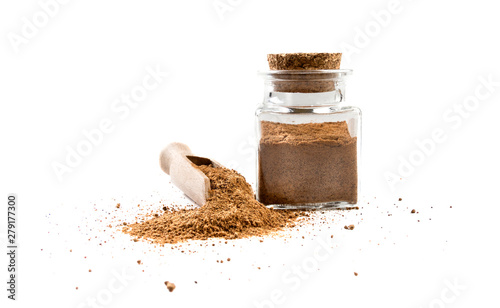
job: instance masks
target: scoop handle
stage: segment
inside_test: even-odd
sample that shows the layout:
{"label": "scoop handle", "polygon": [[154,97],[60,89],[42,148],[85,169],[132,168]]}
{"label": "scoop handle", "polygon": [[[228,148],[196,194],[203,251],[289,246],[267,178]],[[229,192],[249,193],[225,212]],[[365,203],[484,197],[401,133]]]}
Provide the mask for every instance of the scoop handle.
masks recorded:
{"label": "scoop handle", "polygon": [[170,169],[172,165],[177,163],[179,159],[183,159],[187,155],[191,155],[192,153],[189,147],[182,143],[176,142],[171,143],[161,151],[159,160],[161,169],[166,173],[170,175]]}

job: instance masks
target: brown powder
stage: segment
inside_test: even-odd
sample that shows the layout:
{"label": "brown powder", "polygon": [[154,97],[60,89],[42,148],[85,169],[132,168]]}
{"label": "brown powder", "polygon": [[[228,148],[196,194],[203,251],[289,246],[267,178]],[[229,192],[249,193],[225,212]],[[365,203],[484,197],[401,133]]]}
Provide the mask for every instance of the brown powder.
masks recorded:
{"label": "brown powder", "polygon": [[333,122],[298,124],[288,124],[265,121],[261,121],[261,137],[259,146],[258,187],[258,200],[264,204],[294,204],[317,203],[343,201],[353,204],[357,202],[357,138],[350,135],[346,122]]}
{"label": "brown powder", "polygon": [[164,283],[167,288],[170,291],[168,292],[173,292],[176,287],[174,283],[167,281],[164,282]]}
{"label": "brown powder", "polygon": [[233,170],[221,167],[204,166],[197,166],[210,179],[211,187],[211,196],[203,206],[198,208],[177,210],[169,209],[162,215],[140,223],[128,224],[122,231],[138,238],[146,238],[161,244],[168,243],[172,244],[188,240],[205,240],[209,238],[217,238],[234,239],[266,235],[282,229],[287,226],[294,226],[294,222],[299,216],[299,212],[283,211],[270,209],[255,200],[253,190],[242,175]]}

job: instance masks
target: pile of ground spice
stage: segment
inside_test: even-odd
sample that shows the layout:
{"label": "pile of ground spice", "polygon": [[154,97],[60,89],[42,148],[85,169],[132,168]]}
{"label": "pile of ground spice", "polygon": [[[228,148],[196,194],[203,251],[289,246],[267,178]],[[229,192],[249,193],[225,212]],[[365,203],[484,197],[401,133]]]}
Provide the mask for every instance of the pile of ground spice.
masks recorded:
{"label": "pile of ground spice", "polygon": [[127,224],[122,230],[126,233],[137,238],[144,238],[160,244],[173,244],[189,240],[205,240],[211,238],[217,238],[234,239],[255,236],[263,236],[287,227],[294,227],[295,221],[301,214],[295,211],[274,210],[266,207],[255,199],[253,190],[244,177],[237,172],[227,168],[202,165],[197,167],[210,179],[211,189],[211,195],[206,204],[198,208],[177,210],[166,208],[163,215],[139,223]]}
{"label": "pile of ground spice", "polygon": [[299,124],[290,124],[265,121],[261,121],[261,137],[259,145],[258,184],[258,200],[264,204],[300,204],[330,202],[347,202],[353,204],[357,203],[357,138],[350,135],[346,121]]}

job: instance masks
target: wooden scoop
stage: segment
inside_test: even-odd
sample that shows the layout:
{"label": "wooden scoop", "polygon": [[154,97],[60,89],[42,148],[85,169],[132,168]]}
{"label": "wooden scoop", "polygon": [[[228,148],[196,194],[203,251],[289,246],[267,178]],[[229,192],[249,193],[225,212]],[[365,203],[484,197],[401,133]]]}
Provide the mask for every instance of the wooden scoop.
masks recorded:
{"label": "wooden scoop", "polygon": [[210,181],[206,175],[200,170],[193,166],[192,164],[198,165],[211,165],[214,167],[222,167],[222,165],[215,161],[204,157],[193,156],[191,151],[187,145],[181,143],[173,142],[163,149],[160,155],[160,165],[162,170],[166,173],[170,175],[172,183],[180,189],[191,199],[200,206],[205,204],[211,193],[210,186]]}

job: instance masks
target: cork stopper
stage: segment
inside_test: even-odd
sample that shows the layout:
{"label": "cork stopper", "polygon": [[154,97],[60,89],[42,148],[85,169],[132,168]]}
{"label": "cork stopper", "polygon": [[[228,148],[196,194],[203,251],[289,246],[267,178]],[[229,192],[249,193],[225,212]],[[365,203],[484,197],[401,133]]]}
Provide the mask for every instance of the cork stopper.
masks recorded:
{"label": "cork stopper", "polygon": [[303,93],[309,93],[328,92],[337,90],[333,72],[313,72],[319,70],[339,70],[342,53],[283,53],[281,54],[268,54],[267,58],[270,70],[281,71],[290,71],[290,73],[284,72],[279,72],[272,81],[273,88],[275,92]]}
{"label": "cork stopper", "polygon": [[284,53],[280,54],[268,54],[267,58],[270,70],[324,70],[339,69],[342,55],[341,53]]}

